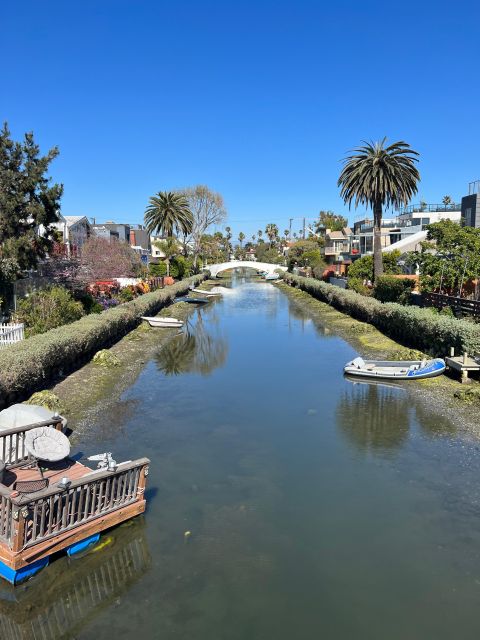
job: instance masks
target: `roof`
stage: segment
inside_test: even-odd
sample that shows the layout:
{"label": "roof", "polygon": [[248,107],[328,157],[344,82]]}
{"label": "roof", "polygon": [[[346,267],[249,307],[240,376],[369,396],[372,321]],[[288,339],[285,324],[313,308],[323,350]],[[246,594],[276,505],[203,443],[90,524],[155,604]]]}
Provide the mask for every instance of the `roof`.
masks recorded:
{"label": "roof", "polygon": [[64,216],[67,226],[68,227],[74,226],[74,225],[83,220],[86,220],[88,224],[88,220],[86,216]]}
{"label": "roof", "polygon": [[331,231],[328,233],[328,237],[331,239],[344,239],[345,237],[343,231]]}

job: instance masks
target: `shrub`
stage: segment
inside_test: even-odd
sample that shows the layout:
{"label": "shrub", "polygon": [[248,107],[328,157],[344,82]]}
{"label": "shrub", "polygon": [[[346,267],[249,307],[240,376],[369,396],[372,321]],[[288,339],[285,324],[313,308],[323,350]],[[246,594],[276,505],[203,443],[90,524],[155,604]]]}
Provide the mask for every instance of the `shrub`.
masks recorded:
{"label": "shrub", "polygon": [[363,284],[364,281],[360,278],[356,277],[355,278],[349,277],[347,281],[347,287],[352,290],[364,296],[372,296],[372,289],[368,287]]}
{"label": "shrub", "polygon": [[[373,281],[374,272],[373,265],[373,255],[366,255],[354,261],[348,270],[348,277],[357,278],[361,279],[363,281],[365,279]],[[398,264],[397,264],[400,257],[400,251],[394,251],[382,254],[383,265],[385,274],[400,274],[402,271]]]}
{"label": "shrub", "polygon": [[415,284],[414,280],[406,278],[398,278],[388,275],[381,276],[376,279],[373,290],[373,296],[382,302],[397,302],[404,305],[409,304],[412,290]]}
{"label": "shrub", "polygon": [[480,351],[480,327],[472,323],[443,316],[415,306],[403,306],[397,303],[383,303],[371,297],[364,297],[353,291],[344,289],[316,280],[286,273],[283,279],[288,283],[298,287],[318,299],[359,320],[370,323],[385,334],[409,347],[434,355],[446,355],[449,351],[450,347],[454,347],[457,353],[465,352],[476,353]]}
{"label": "shrub", "polygon": [[144,295],[132,301],[108,310],[101,314],[88,315],[71,324],[59,327],[42,334],[12,345],[0,351],[0,406],[28,397],[35,390],[45,388],[46,384],[61,373],[77,368],[87,361],[99,350],[114,343],[138,325],[142,316],[155,315],[158,311],[172,302],[177,295],[187,292],[190,285],[196,285],[207,276],[202,274],[171,286]]}
{"label": "shrub", "polygon": [[160,277],[165,276],[167,272],[167,268],[165,263],[163,262],[159,262],[161,263],[151,263],[149,266],[149,275],[153,277]]}
{"label": "shrub", "polygon": [[84,310],[81,302],[75,301],[70,292],[65,288],[61,286],[54,286],[50,288],[34,292],[29,297],[22,300],[19,304],[16,316],[17,321],[25,323],[26,337],[45,332],[53,328],[76,321],[84,315]]}
{"label": "shrub", "polygon": [[120,302],[128,302],[134,299],[135,296],[132,287],[127,286],[121,289],[118,295]]}
{"label": "shrub", "polygon": [[94,296],[89,293],[85,291],[76,291],[74,294],[74,298],[81,303],[86,314],[93,313],[101,313],[103,310],[103,308],[94,297]]}

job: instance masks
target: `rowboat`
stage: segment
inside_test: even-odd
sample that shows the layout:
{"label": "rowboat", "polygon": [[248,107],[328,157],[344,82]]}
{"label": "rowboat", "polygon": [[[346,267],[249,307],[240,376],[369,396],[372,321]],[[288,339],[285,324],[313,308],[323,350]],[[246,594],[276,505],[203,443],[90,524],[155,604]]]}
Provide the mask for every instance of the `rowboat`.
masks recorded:
{"label": "rowboat", "polygon": [[437,358],[429,360],[415,361],[386,361],[364,360],[360,357],[358,357],[347,363],[344,368],[344,373],[349,375],[362,377],[390,379],[405,380],[420,379],[434,377],[442,374],[445,370],[446,366],[443,359]]}
{"label": "rowboat", "polygon": [[179,328],[183,326],[184,322],[175,318],[163,317],[142,317],[142,319],[148,322],[151,327],[175,328]]}
{"label": "rowboat", "polygon": [[222,295],[220,292],[210,291],[194,288],[190,290],[192,293],[196,293],[201,294],[208,297],[220,296]]}
{"label": "rowboat", "polygon": [[265,280],[278,280],[280,277],[278,273],[267,273],[265,276]]}

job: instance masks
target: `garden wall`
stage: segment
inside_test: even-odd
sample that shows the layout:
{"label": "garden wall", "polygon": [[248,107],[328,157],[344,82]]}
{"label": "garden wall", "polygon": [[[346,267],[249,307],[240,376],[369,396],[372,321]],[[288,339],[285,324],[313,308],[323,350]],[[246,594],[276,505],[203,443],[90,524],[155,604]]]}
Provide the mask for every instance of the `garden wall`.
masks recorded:
{"label": "garden wall", "polygon": [[287,273],[283,275],[285,282],[308,293],[317,299],[328,304],[358,320],[370,323],[386,335],[408,347],[417,349],[435,356],[443,357],[449,354],[450,347],[454,347],[457,353],[467,352],[473,354],[480,352],[480,325],[434,314],[431,310],[410,306],[405,306],[395,303],[383,303],[375,299],[367,297],[350,290],[344,290],[321,281]]}
{"label": "garden wall", "polygon": [[133,300],[98,314],[90,314],[73,323],[59,327],[35,336],[4,349],[0,353],[0,408],[29,397],[33,391],[45,388],[50,382],[62,375],[78,368],[88,361],[100,349],[112,345],[141,323],[141,315],[155,315],[161,309],[171,303],[177,295],[187,292],[190,285],[196,285],[207,276],[203,274],[188,278],[173,285],[141,296]]}

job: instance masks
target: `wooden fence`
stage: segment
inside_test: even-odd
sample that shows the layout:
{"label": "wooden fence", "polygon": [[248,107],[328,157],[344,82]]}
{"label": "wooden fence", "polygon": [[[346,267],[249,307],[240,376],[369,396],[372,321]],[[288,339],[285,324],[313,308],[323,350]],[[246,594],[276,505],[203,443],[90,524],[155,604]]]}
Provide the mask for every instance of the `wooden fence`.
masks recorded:
{"label": "wooden fence", "polygon": [[24,324],[22,323],[14,324],[16,323],[0,323],[0,348],[10,345],[23,340],[24,338]]}
{"label": "wooden fence", "polygon": [[423,306],[436,308],[440,310],[447,307],[451,308],[456,316],[468,315],[476,318],[480,317],[480,301],[452,296],[436,293],[422,293],[422,300]]}

